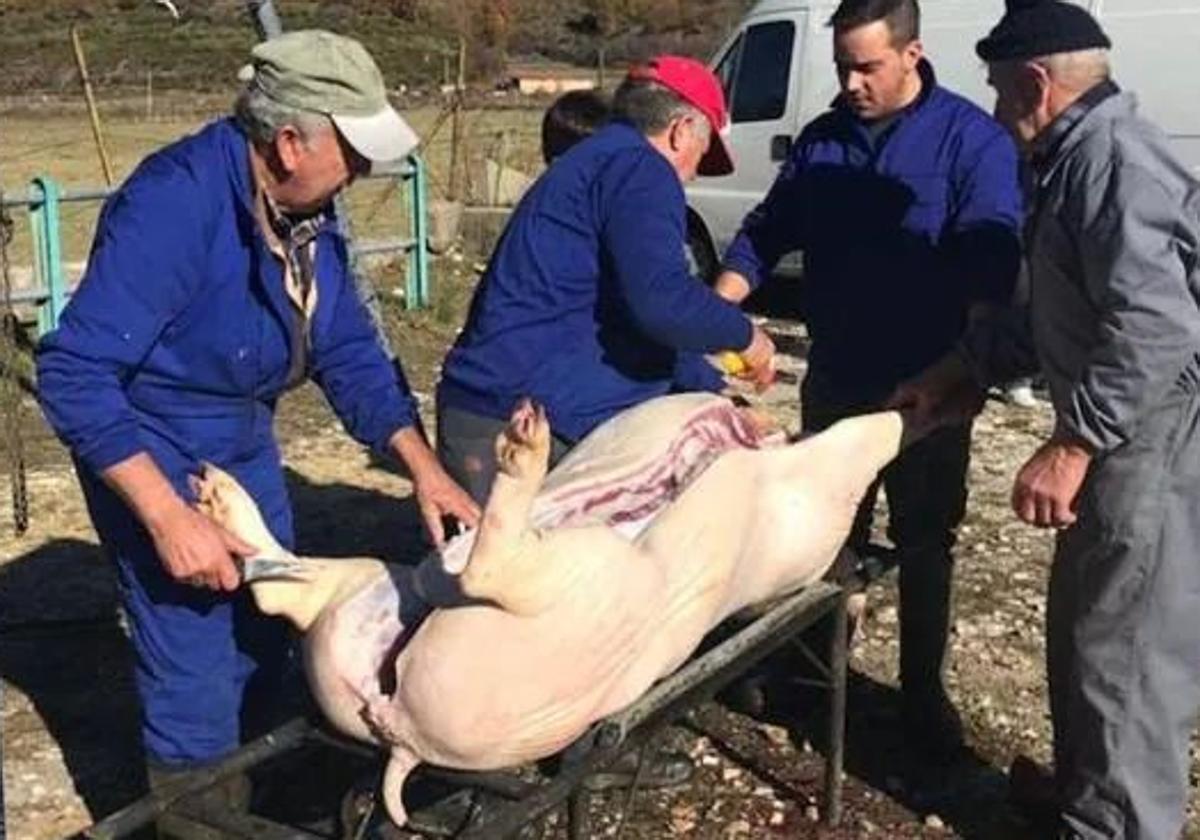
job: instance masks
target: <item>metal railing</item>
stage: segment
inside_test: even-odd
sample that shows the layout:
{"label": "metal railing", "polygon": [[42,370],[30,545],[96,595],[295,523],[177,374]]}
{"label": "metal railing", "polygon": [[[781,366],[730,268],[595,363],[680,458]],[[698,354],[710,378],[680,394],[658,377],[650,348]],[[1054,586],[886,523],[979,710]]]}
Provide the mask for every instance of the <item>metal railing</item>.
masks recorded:
{"label": "metal railing", "polygon": [[[28,210],[33,256],[33,282],[32,287],[12,290],[12,303],[33,304],[36,308],[37,337],[57,328],[64,307],[77,286],[67,282],[63,258],[60,209],[63,204],[103,201],[115,192],[115,188],[95,188],[65,189],[50,176],[40,176],[33,179],[26,195],[4,193],[2,204],[6,208],[24,208]],[[414,155],[398,168],[365,176],[369,179],[398,179],[408,184],[411,194],[410,230],[408,236],[368,242],[348,241],[352,263],[367,255],[398,252],[407,254],[404,303],[407,310],[428,306],[430,291],[429,279],[426,169],[421,157]]]}

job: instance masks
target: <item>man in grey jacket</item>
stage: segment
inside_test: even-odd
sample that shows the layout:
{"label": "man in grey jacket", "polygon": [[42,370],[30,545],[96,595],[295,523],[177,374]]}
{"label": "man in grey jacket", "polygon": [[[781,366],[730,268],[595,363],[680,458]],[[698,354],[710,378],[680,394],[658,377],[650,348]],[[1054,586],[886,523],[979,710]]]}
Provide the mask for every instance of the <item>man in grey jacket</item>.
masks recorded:
{"label": "man in grey jacket", "polygon": [[1078,6],[1049,0],[1010,0],[1008,13],[977,47],[997,94],[996,115],[1016,135],[1034,174],[1026,234],[1032,299],[1023,319],[1012,312],[971,329],[955,353],[897,390],[892,401],[941,422],[978,408],[978,387],[1030,371],[1039,359],[1050,387],[1056,422],[1053,434],[1018,472],[1012,505],[1022,521],[1058,530],[1047,607],[1047,664],[1054,735],[1055,787],[1060,838],[1165,838],[1179,836],[1188,795],[1188,743],[1200,701],[1200,314],[1196,297],[1200,248],[1200,187],[1170,152],[1164,134],[1138,114],[1135,99],[1108,78],[1107,39],[1094,19]]}

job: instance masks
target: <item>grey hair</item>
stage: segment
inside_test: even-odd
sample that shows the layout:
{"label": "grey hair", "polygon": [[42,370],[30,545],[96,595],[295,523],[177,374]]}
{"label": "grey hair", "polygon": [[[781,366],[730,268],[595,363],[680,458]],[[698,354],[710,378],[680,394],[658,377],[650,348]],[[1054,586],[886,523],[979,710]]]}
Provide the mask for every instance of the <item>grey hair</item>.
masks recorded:
{"label": "grey hair", "polygon": [[1083,50],[1049,55],[1036,58],[1030,62],[1045,69],[1050,78],[1074,90],[1084,90],[1109,78],[1111,73],[1108,50],[1103,48],[1092,48]]}
{"label": "grey hair", "polygon": [[682,99],[670,89],[654,81],[642,80],[627,80],[622,83],[613,96],[611,111],[613,118],[630,123],[644,135],[649,136],[663,132],[674,120],[684,117],[691,117],[700,128],[706,140],[712,130],[706,116],[699,110]]}
{"label": "grey hair", "polygon": [[279,103],[266,95],[252,82],[240,93],[235,102],[233,111],[236,120],[251,141],[260,144],[270,144],[279,131],[286,126],[294,126],[305,142],[333,127],[329,117],[321,113],[293,108]]}

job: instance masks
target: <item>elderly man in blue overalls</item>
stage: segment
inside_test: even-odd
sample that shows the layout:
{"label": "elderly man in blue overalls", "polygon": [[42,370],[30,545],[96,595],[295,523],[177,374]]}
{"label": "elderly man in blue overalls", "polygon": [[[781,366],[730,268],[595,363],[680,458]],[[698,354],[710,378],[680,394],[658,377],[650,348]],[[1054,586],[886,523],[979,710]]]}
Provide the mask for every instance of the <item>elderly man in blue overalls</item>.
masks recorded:
{"label": "elderly man in blue overalls", "polygon": [[385,353],[349,274],[346,244],[338,235],[330,199],[373,162],[401,158],[414,147],[417,137],[388,103],[380,72],[361,44],[329,32],[305,31],[285,35],[255,46],[233,117],[220,120],[147,158],[104,207],[84,279],[56,331],[44,338],[38,353],[39,391],[44,413],[72,453],[94,526],[117,567],[120,596],[129,620],[151,784],[222,758],[250,734],[256,712],[268,707],[291,654],[286,628],[253,612],[233,561],[254,551],[194,510],[187,479],[209,461],[230,472],[252,494],[274,536],[287,547],[293,542],[292,516],[273,421],[278,397],[308,377],[316,381],[353,438],[405,462],[431,536],[440,542],[442,515],[475,523],[479,510],[441,468],[423,437],[413,396]]}

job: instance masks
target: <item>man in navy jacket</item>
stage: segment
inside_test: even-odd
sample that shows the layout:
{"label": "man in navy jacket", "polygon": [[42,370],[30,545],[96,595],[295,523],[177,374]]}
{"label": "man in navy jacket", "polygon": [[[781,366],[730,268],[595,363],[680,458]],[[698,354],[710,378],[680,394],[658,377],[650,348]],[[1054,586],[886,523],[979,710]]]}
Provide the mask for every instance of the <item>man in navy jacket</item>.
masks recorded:
{"label": "man in navy jacket", "polygon": [[396,454],[412,473],[416,496],[435,541],[446,513],[474,523],[478,509],[440,467],[421,434],[414,399],[387,358],[349,275],[345,242],[337,234],[330,201],[336,192],[375,161],[403,157],[417,139],[387,102],[380,72],[357,41],[313,30],[285,35],[254,47],[234,119],[223,119],[147,158],[103,208],[86,274],[58,329],[45,338],[38,353],[39,396],[49,422],[72,451],[95,529],[117,565],[120,593],[130,624],[151,782],[222,757],[251,732],[255,707],[267,706],[290,653],[283,625],[253,612],[231,558],[255,552],[194,510],[187,479],[209,461],[232,473],[253,496],[274,536],[286,547],[292,545],[292,517],[272,421],[278,396],[309,376],[319,384],[351,436],[377,450]]}
{"label": "man in navy jacket", "polygon": [[734,305],[722,299],[691,275],[685,258],[686,208],[682,184],[696,175],[732,172],[732,162],[720,133],[726,123],[725,99],[716,78],[699,62],[675,56],[662,56],[634,69],[613,98],[612,122],[562,155],[532,187],[511,217],[472,302],[467,323],[447,358],[438,392],[439,452],[450,471],[479,501],[486,497],[495,471],[493,441],[519,399],[529,396],[546,407],[554,439],[553,460],[605,420],[627,408],[672,390],[679,354],[740,350],[755,379],[768,381],[774,352],[769,338]]}
{"label": "man in navy jacket", "polygon": [[[876,409],[899,382],[921,370],[952,347],[973,314],[1010,298],[1018,272],[1021,203],[1015,146],[1002,128],[978,107],[939,86],[919,42],[919,11],[915,0],[843,0],[832,18],[835,60],[842,92],[829,111],[805,127],[764,202],[751,213],[726,254],[716,290],[732,300],[741,300],[788,252],[803,250],[807,321],[812,344],[801,400],[804,427],[816,431],[844,416]],[[906,729],[918,756],[941,763],[958,752],[962,729],[944,693],[942,674],[950,618],[951,550],[965,507],[970,428],[967,424],[938,431],[907,449],[883,474],[890,512],[889,535],[900,550],[900,666]],[[852,541],[866,541],[876,493],[865,499]]]}

